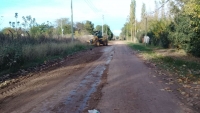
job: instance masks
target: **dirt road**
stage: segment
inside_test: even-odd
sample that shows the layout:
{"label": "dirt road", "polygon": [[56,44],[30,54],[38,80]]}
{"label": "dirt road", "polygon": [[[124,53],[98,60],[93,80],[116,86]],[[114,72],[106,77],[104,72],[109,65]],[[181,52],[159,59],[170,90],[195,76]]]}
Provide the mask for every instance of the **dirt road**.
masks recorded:
{"label": "dirt road", "polygon": [[102,113],[191,113],[195,112],[190,109],[186,106],[175,96],[173,92],[168,90],[163,90],[170,86],[166,84],[159,78],[157,78],[158,74],[154,73],[155,68],[150,68],[150,66],[146,66],[143,61],[134,55],[132,51],[126,46],[125,46],[123,42],[116,42],[114,48],[114,55],[112,60],[109,66],[108,76],[107,80],[108,84],[103,88],[102,93],[103,91],[103,96],[97,107]]}
{"label": "dirt road", "polygon": [[134,55],[132,50],[127,47],[124,42],[116,41],[109,46],[105,46],[94,48],[95,49],[74,54],[59,62],[54,64],[49,68],[36,73],[31,73],[26,76],[22,76],[12,80],[12,83],[0,90],[0,113],[80,113],[87,112],[88,109],[96,108],[102,113],[196,113],[193,111],[178,99],[173,92],[161,90],[167,87],[166,84],[161,81],[154,72],[154,68],[150,68],[144,64],[142,60],[138,58]]}

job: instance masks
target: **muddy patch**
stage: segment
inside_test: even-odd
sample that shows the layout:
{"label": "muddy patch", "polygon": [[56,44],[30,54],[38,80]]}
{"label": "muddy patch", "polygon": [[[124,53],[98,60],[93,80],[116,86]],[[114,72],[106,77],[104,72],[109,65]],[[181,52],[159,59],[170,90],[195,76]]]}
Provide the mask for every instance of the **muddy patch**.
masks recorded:
{"label": "muddy patch", "polygon": [[[68,57],[49,67],[47,67],[41,71],[30,73],[25,76],[21,76],[11,80],[13,82],[11,82],[3,87],[0,88],[0,112],[9,113],[13,111],[17,111],[20,112],[24,111],[29,112],[36,112],[40,111],[43,106],[47,111],[51,111],[54,107],[54,106],[64,94],[66,94],[67,90],[66,90],[68,86],[64,86],[69,82],[66,82],[66,80],[71,79],[74,72],[79,72],[79,70],[84,70],[89,66],[95,61],[101,57],[103,53],[101,50],[104,48],[99,47],[97,48],[92,49],[94,50],[89,50],[77,53]],[[45,95],[46,95],[47,93],[49,97],[41,97]],[[67,83],[62,86],[64,87],[61,86],[63,83]],[[61,89],[57,88],[57,87],[61,87]],[[45,100],[44,102],[41,100]],[[57,92],[60,91],[61,90],[61,92]],[[75,75],[78,76],[80,75]],[[44,99],[47,98],[46,100]],[[50,105],[52,106],[47,106]]]}
{"label": "muddy patch", "polygon": [[98,65],[88,73],[76,88],[70,92],[70,93],[63,102],[58,105],[54,107],[53,112],[57,112],[61,113],[64,111],[68,113],[78,113],[87,112],[88,109],[91,109],[96,107],[102,95],[101,89],[106,82],[108,69],[107,71],[107,69],[109,64],[112,59],[113,55],[114,52],[110,52],[109,55],[106,55],[106,59],[100,60],[101,63]]}
{"label": "muddy patch", "polygon": [[107,70],[105,70],[101,79],[101,82],[97,88],[96,92],[95,92],[92,94],[91,95],[89,101],[88,100],[87,105],[83,112],[84,113],[88,113],[88,110],[96,109],[97,106],[99,102],[100,101],[103,94],[102,90],[105,84],[106,86],[107,82],[108,70],[108,65],[106,69]]}
{"label": "muddy patch", "polygon": [[100,65],[95,68],[95,69],[91,71],[91,73],[86,76],[81,82],[76,89],[72,90],[69,95],[66,99],[64,103],[61,104],[62,107],[60,108],[59,106],[55,109],[52,111],[57,112],[68,111],[70,113],[78,113],[82,111],[86,106],[87,102],[89,99],[91,94],[95,92],[97,90],[96,88],[99,84],[104,71],[107,68],[104,66]]}

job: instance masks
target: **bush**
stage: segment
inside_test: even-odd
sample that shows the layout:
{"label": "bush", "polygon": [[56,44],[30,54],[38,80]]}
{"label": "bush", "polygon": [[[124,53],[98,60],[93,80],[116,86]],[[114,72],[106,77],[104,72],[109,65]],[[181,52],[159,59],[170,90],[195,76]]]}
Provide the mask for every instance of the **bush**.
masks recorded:
{"label": "bush", "polygon": [[33,62],[37,64],[37,63],[45,61],[43,60],[48,60],[49,58],[56,57],[56,56],[63,57],[65,56],[81,50],[83,50],[87,48],[87,45],[79,42],[78,40],[75,40],[74,43],[71,43],[71,39],[67,39],[65,38],[61,39],[47,38],[43,37],[35,38],[29,38],[26,37],[22,38],[16,38],[9,41],[7,40],[11,40],[8,38],[4,40],[4,41],[0,43],[1,44],[0,57],[0,76],[4,71],[9,70],[13,72],[18,70],[28,64]]}

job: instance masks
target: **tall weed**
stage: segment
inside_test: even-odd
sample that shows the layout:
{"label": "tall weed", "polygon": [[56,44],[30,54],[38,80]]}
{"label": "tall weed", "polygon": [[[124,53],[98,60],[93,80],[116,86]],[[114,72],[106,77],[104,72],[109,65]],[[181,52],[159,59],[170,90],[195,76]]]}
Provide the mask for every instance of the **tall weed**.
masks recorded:
{"label": "tall weed", "polygon": [[8,72],[8,70],[12,72],[14,72],[18,70],[28,64],[34,63],[39,64],[37,63],[42,62],[56,56],[63,57],[65,56],[84,49],[88,48],[88,45],[84,44],[77,40],[74,41],[74,43],[71,43],[71,39],[67,38],[60,39],[50,38],[40,37],[36,39],[32,38],[23,37],[21,38],[16,38],[11,40],[10,38],[4,38],[4,40],[0,42],[1,46],[0,47],[0,76],[6,73],[3,72]]}

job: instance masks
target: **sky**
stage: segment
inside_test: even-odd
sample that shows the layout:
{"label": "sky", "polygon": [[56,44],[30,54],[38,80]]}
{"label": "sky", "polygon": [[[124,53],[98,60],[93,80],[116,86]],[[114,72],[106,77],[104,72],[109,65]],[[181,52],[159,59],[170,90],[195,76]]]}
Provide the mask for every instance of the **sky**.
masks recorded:
{"label": "sky", "polygon": [[[56,19],[63,18],[69,18],[70,21],[71,19],[71,0],[1,0],[0,7],[0,30],[4,28],[5,27],[9,27],[9,21],[16,22],[15,13],[18,13],[18,21],[22,22],[22,16],[26,16],[31,15],[32,18],[36,18],[36,22],[40,24],[49,21],[54,24]],[[124,24],[127,20],[127,16],[129,15],[131,0],[72,0],[73,2],[73,21],[76,22],[83,22],[87,20],[90,20],[95,26],[98,25],[102,25],[103,19],[102,20],[102,15],[104,15],[104,24],[105,24],[109,25],[113,33],[117,36],[119,35]],[[145,3],[146,5],[147,12],[150,12],[154,10],[154,1],[156,0],[136,0],[136,16],[137,20],[140,20],[140,18],[142,3]]]}

